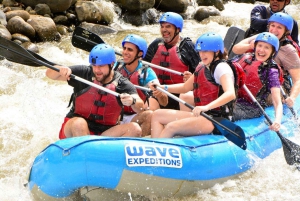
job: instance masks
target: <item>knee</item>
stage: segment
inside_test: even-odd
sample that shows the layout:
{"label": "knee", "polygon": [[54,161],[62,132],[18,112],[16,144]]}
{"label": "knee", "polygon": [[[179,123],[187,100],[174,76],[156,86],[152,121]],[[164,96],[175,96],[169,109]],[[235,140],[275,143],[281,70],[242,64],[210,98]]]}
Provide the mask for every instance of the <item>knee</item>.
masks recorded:
{"label": "knee", "polygon": [[72,126],[74,129],[83,130],[81,129],[85,129],[89,126],[88,125],[85,119],[83,118],[79,118],[81,117],[74,119],[73,124],[72,122]]}
{"label": "knee", "polygon": [[163,110],[162,109],[158,109],[158,110],[153,111],[151,115],[152,119],[156,119],[157,118],[163,114]]}
{"label": "knee", "polygon": [[152,110],[148,110],[146,111],[145,112],[145,117],[147,121],[151,121],[152,115],[153,115],[153,111]]}
{"label": "knee", "polygon": [[166,130],[164,131],[167,131],[171,133],[174,133],[175,134],[178,129],[177,130],[176,124],[175,124],[171,122],[167,124],[166,124],[164,129]]}
{"label": "knee", "polygon": [[142,130],[139,124],[135,122],[131,122],[130,125],[131,125],[131,129],[130,129],[131,131],[130,132],[132,133],[133,137],[141,137],[142,135]]}

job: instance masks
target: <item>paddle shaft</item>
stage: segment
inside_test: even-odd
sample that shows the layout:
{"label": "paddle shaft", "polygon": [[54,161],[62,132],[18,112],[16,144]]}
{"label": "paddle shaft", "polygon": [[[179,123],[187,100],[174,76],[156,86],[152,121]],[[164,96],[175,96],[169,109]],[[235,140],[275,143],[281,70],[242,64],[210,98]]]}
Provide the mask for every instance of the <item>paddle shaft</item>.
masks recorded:
{"label": "paddle shaft", "polygon": [[[155,68],[169,72],[175,74],[182,76],[183,76],[183,73],[170,69],[154,64],[151,63],[146,61],[140,60],[144,65],[148,65]],[[95,46],[99,43],[97,43],[84,37],[77,35],[72,36],[75,37],[80,40],[80,41],[84,43],[88,43],[90,45]],[[87,30],[84,30],[88,32],[94,36],[99,38],[101,37]],[[121,53],[117,51],[115,51],[115,55],[116,53],[117,55],[122,56],[122,53]],[[80,29],[83,29],[81,26]],[[104,42],[102,39],[100,40]]]}
{"label": "paddle shaft", "polygon": [[[243,85],[244,90],[245,90],[251,99],[259,108],[268,122],[270,126],[271,125],[273,124],[273,123],[269,116],[266,113],[262,107],[258,102],[251,92],[247,87],[246,85]],[[282,142],[288,149],[290,151],[292,150],[292,146],[291,148],[290,146],[286,141],[286,140],[283,136],[279,131],[276,131],[277,135],[278,135]]]}
{"label": "paddle shaft", "polygon": [[[236,133],[225,126],[221,124],[217,121],[210,117],[210,116],[203,112],[202,112],[199,114],[205,117],[205,118],[209,120],[213,123],[218,125],[219,126],[231,133],[237,137],[241,138],[241,136],[240,136]],[[195,109],[193,108],[195,107],[187,103],[181,99],[171,93],[166,91],[163,89],[159,87],[157,87],[158,90],[162,92],[167,94],[168,96],[177,101],[185,105],[186,106],[191,109]]]}
{"label": "paddle shaft", "polygon": [[136,85],[134,85],[135,87],[136,88],[144,91],[151,92],[152,90],[148,88]]}
{"label": "paddle shaft", "polygon": [[[12,52],[18,55],[36,63],[40,65],[42,65],[47,67],[55,71],[59,72],[60,70],[57,68],[45,62],[38,59],[33,56],[26,50],[20,46],[20,48],[21,48],[29,54],[28,56],[17,51],[13,49],[11,49],[0,44],[0,47],[7,50]],[[89,81],[76,76],[72,74],[71,73],[70,78],[71,78],[79,81],[94,87],[111,94],[115,96],[119,97],[119,95],[118,93],[101,86]]]}

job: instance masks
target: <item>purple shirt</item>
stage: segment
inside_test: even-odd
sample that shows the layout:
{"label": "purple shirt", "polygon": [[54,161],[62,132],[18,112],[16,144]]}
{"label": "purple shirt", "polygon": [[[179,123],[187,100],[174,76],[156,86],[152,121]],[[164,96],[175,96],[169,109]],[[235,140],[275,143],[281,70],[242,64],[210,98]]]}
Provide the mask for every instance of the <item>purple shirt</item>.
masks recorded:
{"label": "purple shirt", "polygon": [[[266,80],[268,80],[267,84],[268,90],[269,90],[274,87],[279,88],[280,88],[279,71],[278,69],[272,68],[269,70],[269,74],[267,79],[263,79]],[[264,68],[264,71],[262,73],[263,77],[266,78],[266,70],[268,69]]]}

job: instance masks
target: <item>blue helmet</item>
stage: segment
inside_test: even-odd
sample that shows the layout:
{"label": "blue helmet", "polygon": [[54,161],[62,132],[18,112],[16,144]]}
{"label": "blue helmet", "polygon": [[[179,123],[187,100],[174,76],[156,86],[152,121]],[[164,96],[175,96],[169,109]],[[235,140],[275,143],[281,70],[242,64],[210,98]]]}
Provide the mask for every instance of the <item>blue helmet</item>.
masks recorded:
{"label": "blue helmet", "polygon": [[131,43],[137,46],[139,50],[143,52],[143,54],[142,58],[144,58],[146,54],[147,50],[147,43],[145,39],[137,35],[133,34],[130,34],[126,36],[122,42],[122,47],[124,47],[124,44],[127,42]]}
{"label": "blue helmet", "polygon": [[285,13],[281,12],[277,12],[279,13],[275,13],[269,18],[268,23],[272,22],[276,22],[281,24],[283,25],[291,32],[293,28],[294,22],[293,18],[289,15]]}
{"label": "blue helmet", "polygon": [[207,32],[209,33],[202,34],[197,40],[195,46],[195,50],[199,52],[200,51],[210,51],[217,52],[219,49],[223,54],[224,52],[224,43],[222,37],[218,34],[211,32]]}
{"label": "blue helmet", "polygon": [[102,65],[111,64],[111,63],[116,61],[116,58],[114,49],[110,46],[106,44],[102,43],[95,46],[91,51],[89,57],[89,63],[92,65]]}
{"label": "blue helmet", "polygon": [[273,46],[275,50],[275,53],[277,53],[279,49],[279,41],[277,37],[273,34],[268,32],[265,32],[261,33],[256,37],[255,42],[256,44],[259,41],[265,42]]}
{"label": "blue helmet", "polygon": [[183,24],[183,20],[182,16],[176,13],[172,12],[168,12],[164,13],[161,17],[160,16],[159,23],[166,22],[167,22],[174,25],[177,29],[178,27],[180,32],[182,31]]}

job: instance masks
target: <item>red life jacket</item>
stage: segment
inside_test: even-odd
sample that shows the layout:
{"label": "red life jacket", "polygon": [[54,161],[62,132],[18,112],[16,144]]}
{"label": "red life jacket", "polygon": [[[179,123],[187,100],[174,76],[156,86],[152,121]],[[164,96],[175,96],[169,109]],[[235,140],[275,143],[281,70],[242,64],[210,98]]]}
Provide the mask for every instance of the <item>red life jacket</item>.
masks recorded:
{"label": "red life jacket", "polygon": [[[118,71],[125,77],[129,79],[132,84],[140,86],[139,79],[143,71],[145,73],[147,72],[147,67],[143,67],[138,69],[138,70],[133,72],[133,73],[129,75],[125,69],[124,70],[124,66],[122,66]],[[130,107],[132,106],[124,106],[124,113],[127,114],[133,114],[137,113]],[[140,98],[145,102],[147,97],[143,92],[142,90],[138,89],[136,89]],[[145,77],[146,77],[146,74],[145,75],[144,73]]]}
{"label": "red life jacket", "polygon": [[194,101],[196,106],[201,106],[206,105],[215,100],[219,97],[220,89],[219,90],[220,86],[216,83],[208,80],[214,80],[211,75],[210,70],[206,68],[204,64],[199,64],[196,69],[194,73],[194,87],[193,91],[194,97]]}
{"label": "red life jacket", "polygon": [[[116,125],[121,112],[122,108],[119,104],[115,96],[91,86],[74,95],[75,97],[75,109],[74,113],[79,115],[85,118],[96,122],[103,125]],[[107,88],[115,92],[118,81],[118,79],[113,82],[105,86]],[[102,85],[98,81],[94,80],[94,84]]]}
{"label": "red life jacket", "polygon": [[[234,65],[238,66],[244,70],[246,75],[245,78],[245,84],[254,97],[258,97],[258,93],[262,93],[262,90],[266,84],[266,80],[261,80],[259,73],[259,69],[262,64],[263,66],[263,62],[259,61],[255,61],[253,60],[254,54],[252,53],[246,53],[236,60],[232,61]],[[246,100],[250,102],[252,102],[251,98],[249,96],[245,90],[241,87],[238,91],[238,97],[244,98]],[[283,75],[281,68],[276,64],[275,64],[271,67],[276,68],[279,70],[279,79],[281,84],[284,82]]]}
{"label": "red life jacket", "polygon": [[[158,43],[158,48],[151,62],[151,63],[174,70],[180,72],[188,71],[188,66],[183,63],[180,59],[178,46],[176,45],[171,48],[167,50],[163,43]],[[157,76],[161,84],[172,84],[183,83],[183,76],[179,75],[155,68],[153,68],[153,69]]]}
{"label": "red life jacket", "polygon": [[[223,60],[218,60],[210,65],[210,69],[206,68],[205,65],[201,64],[198,65],[194,73],[194,87],[193,91],[194,97],[194,101],[196,106],[201,106],[206,105],[215,100],[224,93],[222,86],[216,83],[214,77],[213,78],[214,71],[217,65],[221,62],[226,62]],[[212,109],[206,113],[213,115],[214,116],[221,116],[227,118],[232,115],[233,111],[233,105],[234,101],[230,101],[230,102],[220,107]]]}
{"label": "red life jacket", "polygon": [[291,36],[292,35],[287,35],[289,36],[286,36],[288,40],[294,47],[297,51],[299,58],[300,56],[300,48],[298,44],[294,41],[293,40]]}

